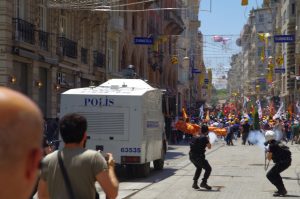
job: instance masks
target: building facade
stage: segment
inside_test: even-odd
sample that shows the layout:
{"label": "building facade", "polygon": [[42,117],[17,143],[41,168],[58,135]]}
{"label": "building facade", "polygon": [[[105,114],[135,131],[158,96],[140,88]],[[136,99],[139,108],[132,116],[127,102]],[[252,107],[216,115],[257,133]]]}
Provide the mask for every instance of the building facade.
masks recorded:
{"label": "building facade", "polygon": [[[165,110],[170,114],[176,114],[194,94],[189,91],[191,86],[189,76],[191,72],[190,64],[186,67],[184,59],[186,52],[189,52],[190,63],[199,63],[202,61],[190,56],[196,52],[196,46],[191,46],[184,42],[190,40],[190,35],[183,33],[190,26],[197,41],[197,30],[201,24],[196,20],[200,1],[166,0],[147,2],[142,2],[134,0],[128,1],[120,1],[108,5],[120,11],[107,11],[100,6],[96,9],[87,3],[79,6],[75,4],[62,4],[58,1],[34,0],[1,0],[0,17],[2,21],[0,25],[0,84],[22,92],[34,100],[40,107],[46,118],[53,118],[59,116],[60,94],[68,89],[78,87],[95,86],[111,78],[123,78],[128,65],[133,65],[135,72],[134,77],[143,79],[153,86],[166,90],[165,98],[166,104]],[[139,37],[152,39],[154,44],[136,44],[135,39]],[[171,60],[174,56],[179,54],[179,64],[173,64]],[[189,10],[193,10],[193,15],[187,20],[183,20]],[[154,11],[162,8],[179,8],[174,10]],[[177,85],[183,82],[186,90],[182,91]],[[186,49],[184,52],[179,48]],[[196,21],[195,23],[185,24]]]}

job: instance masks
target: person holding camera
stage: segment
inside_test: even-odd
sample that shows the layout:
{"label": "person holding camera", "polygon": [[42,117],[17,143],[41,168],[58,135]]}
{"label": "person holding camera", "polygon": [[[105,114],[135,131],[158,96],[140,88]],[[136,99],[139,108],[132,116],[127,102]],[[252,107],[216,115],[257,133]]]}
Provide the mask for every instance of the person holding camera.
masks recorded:
{"label": "person holding camera", "polygon": [[291,164],[292,159],[291,158],[291,153],[289,149],[289,148],[279,141],[275,141],[275,132],[271,130],[267,130],[265,134],[266,142],[264,143],[266,147],[266,157],[269,161],[272,160],[275,164],[268,172],[266,176],[272,184],[274,184],[277,189],[277,191],[272,195],[275,196],[283,196],[287,194],[287,192],[283,183],[282,178],[280,175],[280,173],[287,169]]}
{"label": "person holding camera", "polygon": [[72,113],[64,116],[60,121],[59,125],[61,136],[65,145],[63,149],[51,153],[44,158],[42,162],[41,178],[39,182],[38,191],[38,195],[39,199],[47,199],[51,198],[60,199],[73,199],[76,195],[76,199],[95,199],[96,194],[95,183],[97,180],[108,198],[113,199],[117,197],[119,183],[116,177],[114,169],[115,162],[114,162],[112,154],[108,153],[106,155],[107,160],[97,151],[85,149],[85,145],[87,138],[87,121],[85,117],[78,114]]}
{"label": "person holding camera", "polygon": [[209,130],[207,125],[202,125],[201,128],[201,134],[194,137],[190,145],[190,148],[189,157],[192,163],[195,165],[196,169],[195,173],[193,178],[194,182],[192,186],[195,189],[199,189],[198,182],[202,169],[202,167],[205,171],[204,176],[200,185],[200,187],[210,190],[212,189],[211,186],[207,185],[207,181],[210,175],[212,169],[209,163],[205,158],[205,154],[206,148],[211,149],[211,145],[208,136]]}

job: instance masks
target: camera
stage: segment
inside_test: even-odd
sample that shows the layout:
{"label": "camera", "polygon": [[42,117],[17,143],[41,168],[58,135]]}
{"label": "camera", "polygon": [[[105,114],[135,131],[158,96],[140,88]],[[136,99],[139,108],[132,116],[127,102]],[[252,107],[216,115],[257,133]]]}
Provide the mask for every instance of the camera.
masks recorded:
{"label": "camera", "polygon": [[105,159],[107,162],[109,158],[108,155],[101,150],[98,150]]}
{"label": "camera", "polygon": [[267,146],[269,143],[269,141],[265,141],[267,142],[264,142],[264,146]]}

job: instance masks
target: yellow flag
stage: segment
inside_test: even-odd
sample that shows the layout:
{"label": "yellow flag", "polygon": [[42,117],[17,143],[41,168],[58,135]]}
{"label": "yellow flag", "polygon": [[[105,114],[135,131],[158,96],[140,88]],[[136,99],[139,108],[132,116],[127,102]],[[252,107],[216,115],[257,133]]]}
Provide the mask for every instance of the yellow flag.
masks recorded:
{"label": "yellow flag", "polygon": [[263,33],[258,33],[258,37],[261,42],[265,42],[265,34]]}
{"label": "yellow flag", "polygon": [[269,83],[272,83],[273,81],[273,76],[274,64],[271,63],[269,64],[268,65],[267,82]]}
{"label": "yellow flag", "polygon": [[184,108],[182,108],[182,113],[184,121],[186,121],[186,120],[188,117],[186,112]]}
{"label": "yellow flag", "polygon": [[283,55],[281,55],[277,57],[276,60],[276,64],[279,66],[283,65],[284,60]]}
{"label": "yellow flag", "polygon": [[152,50],[156,52],[158,52],[159,44],[159,42],[155,41],[153,45],[152,46]]}
{"label": "yellow flag", "polygon": [[200,73],[199,78],[199,84],[202,85],[204,84],[205,74],[204,73]]}
{"label": "yellow flag", "polygon": [[265,48],[263,45],[261,52],[261,57],[260,58],[263,63],[265,59]]}
{"label": "yellow flag", "polygon": [[248,0],[242,0],[241,3],[242,6],[244,6],[248,5]]}
{"label": "yellow flag", "polygon": [[179,61],[177,56],[173,56],[171,59],[171,63],[174,64],[178,64],[179,62]]}
{"label": "yellow flag", "polygon": [[270,0],[264,0],[264,4],[267,6],[270,6]]}

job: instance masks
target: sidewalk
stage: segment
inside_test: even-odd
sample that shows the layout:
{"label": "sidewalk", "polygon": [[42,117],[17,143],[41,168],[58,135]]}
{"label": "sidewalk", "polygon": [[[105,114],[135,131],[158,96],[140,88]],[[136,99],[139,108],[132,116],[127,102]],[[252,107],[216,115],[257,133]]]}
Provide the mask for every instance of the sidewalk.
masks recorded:
{"label": "sidewalk", "polygon": [[[264,150],[257,146],[241,145],[241,140],[239,140],[234,142],[235,146],[227,146],[220,142],[214,146],[215,151],[207,151],[207,158],[212,167],[212,172],[208,182],[209,185],[213,186],[213,191],[199,190],[195,190],[191,188],[192,184],[192,180],[195,168],[192,164],[189,164],[185,167],[176,171],[174,175],[158,183],[151,185],[147,189],[132,196],[131,199],[150,198],[157,198],[162,199],[169,198],[176,199],[174,198],[183,199],[187,198],[192,199],[200,198],[219,199],[269,199],[274,198],[272,195],[276,188],[266,179],[266,172],[264,169]],[[283,178],[288,194],[285,198],[300,198],[300,145],[291,145],[289,142],[288,146],[292,152],[293,160],[292,164],[287,170],[282,173]],[[178,147],[178,150],[188,153],[189,147],[181,145],[170,145],[174,148]],[[270,162],[269,169],[272,167],[273,163]],[[188,155],[184,158],[188,161]]]}

